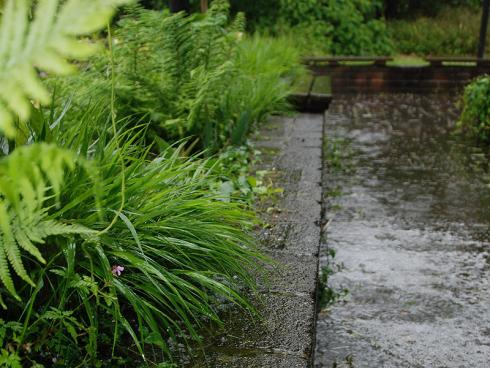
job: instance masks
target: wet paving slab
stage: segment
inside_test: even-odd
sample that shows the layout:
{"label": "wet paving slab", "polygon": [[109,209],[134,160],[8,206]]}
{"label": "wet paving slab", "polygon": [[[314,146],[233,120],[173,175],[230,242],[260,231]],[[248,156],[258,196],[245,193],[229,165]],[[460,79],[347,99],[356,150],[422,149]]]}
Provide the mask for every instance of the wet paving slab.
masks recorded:
{"label": "wet paving slab", "polygon": [[[403,95],[353,96],[337,97],[326,114],[326,155],[329,159],[324,184],[326,215],[329,222],[322,250],[322,267],[334,262],[339,270],[329,280],[335,289],[348,289],[348,295],[339,302],[319,313],[317,328],[315,367],[371,367],[375,368],[432,367],[490,367],[490,199],[488,153],[452,134],[458,114],[454,96],[440,96]],[[337,252],[334,261],[325,255],[329,248]]]}
{"label": "wet paving slab", "polygon": [[215,368],[307,368],[312,366],[314,347],[316,312],[316,289],[318,274],[322,189],[321,185],[323,114],[300,114],[295,117],[276,117],[263,127],[255,138],[255,145],[262,153],[262,160],[255,169],[267,172],[266,177],[273,187],[281,189],[281,195],[267,196],[258,201],[259,212],[264,225],[256,234],[260,250],[275,262],[265,266],[265,272],[257,272],[259,288],[249,299],[260,315],[259,319],[236,308],[227,308],[223,314],[224,329],[214,331],[205,339],[203,353],[185,366],[196,368],[206,367]]}

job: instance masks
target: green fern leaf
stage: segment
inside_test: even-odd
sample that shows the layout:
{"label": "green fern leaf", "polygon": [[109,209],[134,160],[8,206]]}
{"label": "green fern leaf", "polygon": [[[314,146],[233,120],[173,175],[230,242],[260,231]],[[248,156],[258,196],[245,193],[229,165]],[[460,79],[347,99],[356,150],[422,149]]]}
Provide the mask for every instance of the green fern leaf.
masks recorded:
{"label": "green fern leaf", "polygon": [[22,250],[36,258],[41,264],[46,262],[35,243],[42,244],[48,236],[66,236],[74,234],[87,235],[95,232],[79,224],[63,223],[49,217],[48,211],[54,198],[58,199],[66,173],[74,169],[80,161],[69,151],[47,144],[33,144],[35,145],[21,147],[0,161],[0,281],[11,294],[18,299],[13,280],[11,270],[20,278],[32,286],[35,286],[22,261]]}
{"label": "green fern leaf", "polygon": [[38,0],[34,15],[34,20],[29,23],[28,16],[31,9],[31,2],[27,0],[6,0],[0,22],[0,131],[12,139],[17,133],[13,122],[16,117],[25,122],[29,117],[31,109],[30,99],[46,104],[50,103],[50,95],[39,79],[36,68],[55,74],[62,75],[75,71],[73,65],[69,63],[68,59],[84,59],[94,52],[95,47],[87,41],[83,42],[77,39],[78,36],[88,34],[102,28],[107,23],[117,7],[132,1],[130,0],[69,0],[65,1],[57,0]]}
{"label": "green fern leaf", "polygon": [[0,211],[0,230],[2,233],[2,241],[4,248],[5,253],[12,267],[16,273],[21,278],[32,286],[36,286],[34,283],[28,275],[23,265],[21,258],[20,250],[16,243],[14,236],[12,232],[12,224],[8,221],[10,217],[5,209],[5,206],[1,206],[3,207]]}
{"label": "green fern leaf", "polygon": [[41,242],[42,238],[33,239],[28,235],[29,229],[24,227],[21,222],[20,226],[16,227],[14,231],[14,236],[18,243],[20,247],[35,257],[38,261],[42,263],[46,263],[45,259],[42,256],[40,252],[36,246],[34,246],[33,242]]}
{"label": "green fern leaf", "polygon": [[[18,300],[21,298],[16,293],[14,284],[10,274],[8,261],[6,255],[6,245],[4,241],[4,237],[0,235],[0,280],[4,285],[7,290]],[[8,218],[7,212],[4,203],[0,203],[0,220],[3,224]]]}

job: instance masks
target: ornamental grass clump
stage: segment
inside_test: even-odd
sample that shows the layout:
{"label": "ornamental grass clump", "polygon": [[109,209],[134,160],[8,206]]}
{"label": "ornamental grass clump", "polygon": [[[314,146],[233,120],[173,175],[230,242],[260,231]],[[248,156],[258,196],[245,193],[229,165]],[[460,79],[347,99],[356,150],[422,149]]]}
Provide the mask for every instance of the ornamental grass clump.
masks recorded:
{"label": "ornamental grass clump", "polygon": [[[217,306],[225,300],[245,308],[254,310],[241,295],[240,287],[255,287],[249,272],[258,256],[253,249],[251,238],[247,234],[255,218],[238,204],[224,201],[208,190],[214,179],[207,161],[182,158],[180,147],[170,149],[158,156],[153,156],[138,143],[143,133],[130,129],[115,137],[101,138],[89,148],[85,143],[70,139],[72,150],[78,152],[78,158],[71,157],[72,170],[61,175],[57,191],[44,188],[43,222],[31,225],[26,236],[21,235],[25,228],[13,220],[30,210],[27,206],[11,207],[12,231],[21,246],[26,239],[32,239],[35,251],[45,262],[21,252],[30,278],[24,282],[17,280],[13,291],[5,281],[0,291],[6,310],[1,314],[4,320],[19,323],[20,331],[8,331],[4,340],[22,357],[25,353],[22,346],[29,344],[35,352],[29,356],[43,365],[52,358],[71,366],[80,361],[92,362],[102,358],[109,361],[128,354],[120,344],[133,346],[133,360],[138,356],[152,360],[170,357],[169,341],[200,341],[199,328],[211,321],[220,324]],[[25,164],[26,172],[43,172],[43,156],[32,157],[32,149],[60,156],[71,151],[44,144],[20,147],[0,163],[0,169],[18,162],[17,157],[31,153],[30,165]],[[20,187],[33,181],[22,174],[12,180]],[[150,347],[161,355],[150,356],[146,349]],[[35,238],[33,232],[45,235]],[[120,161],[125,163],[123,171],[120,166]]]}

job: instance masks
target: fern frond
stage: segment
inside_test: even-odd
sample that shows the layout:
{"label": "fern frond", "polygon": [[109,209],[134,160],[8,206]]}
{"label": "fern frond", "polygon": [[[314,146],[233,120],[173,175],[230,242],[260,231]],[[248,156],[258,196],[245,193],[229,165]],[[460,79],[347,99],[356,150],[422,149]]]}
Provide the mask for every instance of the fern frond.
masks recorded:
{"label": "fern frond", "polygon": [[34,286],[34,282],[30,278],[27,273],[23,265],[21,258],[20,250],[16,243],[12,230],[12,224],[9,220],[9,216],[7,206],[3,203],[0,207],[0,229],[2,238],[1,243],[2,241],[3,250],[5,253],[10,264],[14,270],[21,278],[32,286]]}
{"label": "fern frond", "polygon": [[[4,240],[4,236],[0,236],[0,281],[4,284],[5,288],[17,298],[19,298],[15,290],[13,279],[11,278],[9,269],[9,265],[6,254],[6,248],[8,245]],[[5,204],[0,202],[0,223],[2,224],[1,228],[3,234],[3,228],[9,227],[8,216]]]}
{"label": "fern frond", "polygon": [[47,237],[57,235],[84,234],[90,234],[94,232],[81,225],[63,223],[50,218],[47,209],[52,205],[53,199],[58,200],[66,172],[74,169],[78,161],[74,154],[69,151],[47,144],[36,144],[29,146],[20,147],[10,155],[0,161],[0,281],[11,294],[18,299],[11,273],[11,269],[24,281],[33,286],[34,284],[23,264],[21,249],[37,259],[40,263],[46,263],[35,243],[43,244]]}
{"label": "fern frond", "polygon": [[235,33],[244,33],[246,29],[246,17],[244,13],[242,12],[238,12],[235,17],[230,26],[230,32]]}
{"label": "fern frond", "polygon": [[31,108],[30,99],[46,104],[50,103],[50,95],[40,81],[36,68],[55,74],[61,75],[71,73],[75,67],[67,60],[87,58],[96,49],[90,42],[77,40],[77,36],[89,34],[103,27],[109,20],[117,6],[131,2],[128,0],[69,0],[65,1],[57,0],[39,0],[36,7],[34,20],[29,23],[28,16],[31,9],[31,4],[29,0],[6,0],[5,4],[1,13],[0,38],[0,131],[9,137],[14,137],[16,133],[14,124],[15,116],[25,122],[29,117]]}

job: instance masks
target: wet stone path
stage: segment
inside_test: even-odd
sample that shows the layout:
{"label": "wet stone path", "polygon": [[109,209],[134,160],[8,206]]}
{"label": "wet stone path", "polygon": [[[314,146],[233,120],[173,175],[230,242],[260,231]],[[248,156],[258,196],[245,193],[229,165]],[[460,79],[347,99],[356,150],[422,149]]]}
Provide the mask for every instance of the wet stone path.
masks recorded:
{"label": "wet stone path", "polygon": [[276,195],[268,195],[258,201],[257,205],[263,225],[261,230],[257,230],[258,246],[262,252],[275,261],[265,267],[265,272],[257,272],[259,287],[257,293],[251,295],[251,301],[261,315],[260,320],[236,308],[230,307],[223,310],[224,330],[213,331],[204,341],[204,354],[185,366],[195,368],[307,368],[312,367],[316,310],[316,285],[318,270],[322,192],[322,146],[323,116],[319,114],[298,114],[295,118],[277,117],[271,119],[254,139],[255,147],[262,152],[262,160],[255,169],[265,172],[264,184],[281,191]]}
{"label": "wet stone path", "polygon": [[337,290],[348,288],[348,295],[339,302],[321,311],[318,319],[315,367],[430,368],[452,367],[481,368],[490,367],[490,195],[487,159],[481,150],[463,143],[450,134],[458,115],[452,97],[444,96],[389,95],[341,97],[334,101],[326,116],[326,155],[330,159],[324,187],[329,222],[323,247],[321,265],[333,267],[326,248],[334,249],[337,272],[329,280]]}

